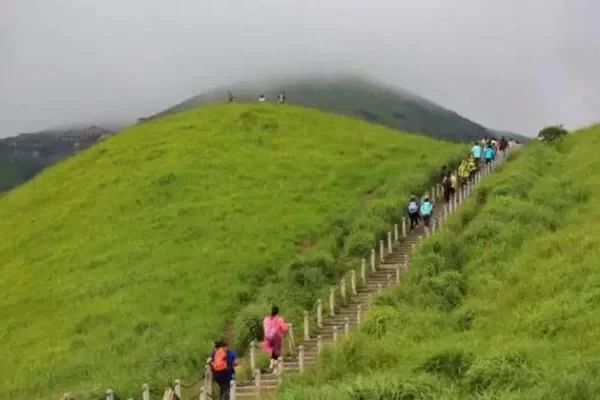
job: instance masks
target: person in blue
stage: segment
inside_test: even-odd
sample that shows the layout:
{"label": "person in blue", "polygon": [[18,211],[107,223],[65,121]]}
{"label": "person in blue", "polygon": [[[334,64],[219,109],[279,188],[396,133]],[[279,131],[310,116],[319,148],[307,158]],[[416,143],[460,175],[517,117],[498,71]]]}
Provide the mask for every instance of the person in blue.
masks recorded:
{"label": "person in blue", "polygon": [[237,356],[235,351],[229,349],[226,340],[220,340],[215,343],[215,348],[207,361],[210,365],[214,382],[218,385],[220,394],[219,400],[230,400],[230,386],[235,374],[235,368],[238,364]]}
{"label": "person in blue", "polygon": [[480,144],[480,143],[476,141],[472,147],[471,150],[471,154],[475,162],[477,169],[479,169],[480,163],[482,158],[483,148]]}
{"label": "person in blue", "polygon": [[495,149],[491,142],[488,142],[488,143],[484,150],[484,156],[486,164],[488,164],[492,162],[495,158]]}
{"label": "person in blue", "polygon": [[430,222],[432,215],[432,210],[433,206],[430,200],[428,195],[425,195],[421,204],[420,208],[420,212],[424,222],[425,227],[429,228],[430,226]]}

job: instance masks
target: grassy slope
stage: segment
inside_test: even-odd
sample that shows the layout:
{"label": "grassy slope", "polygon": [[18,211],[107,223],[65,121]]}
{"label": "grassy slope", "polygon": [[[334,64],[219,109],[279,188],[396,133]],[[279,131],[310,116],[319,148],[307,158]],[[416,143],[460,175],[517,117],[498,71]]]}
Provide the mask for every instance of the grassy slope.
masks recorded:
{"label": "grassy slope", "polygon": [[149,381],[157,391],[175,377],[193,378],[210,347],[210,342],[222,334],[226,320],[231,320],[236,342],[241,348],[251,337],[246,320],[262,316],[272,300],[280,303],[287,315],[299,316],[301,307],[309,306],[323,286],[347,267],[346,256],[363,252],[395,217],[409,191],[418,189],[442,163],[465,150],[460,146],[415,135],[402,134],[363,122],[291,106],[227,105],[202,108],[139,125],[49,169],[0,199],[0,269],[2,276],[0,283],[0,359],[0,399],[54,398],[67,390],[81,396],[114,387],[121,396],[136,395],[142,382]]}
{"label": "grassy slope", "polygon": [[371,399],[405,398],[402,394],[414,393],[416,399],[600,399],[600,385],[597,378],[600,373],[600,250],[600,160],[597,156],[600,146],[600,125],[571,136],[557,148],[538,143],[532,144],[499,174],[485,183],[476,202],[472,200],[441,233],[427,240],[414,259],[414,264],[401,288],[386,294],[368,317],[363,329],[341,348],[326,355],[331,367],[307,379],[310,386],[291,385],[281,399],[329,399],[334,392],[339,400],[350,399],[359,392]]}
{"label": "grassy slope", "polygon": [[[193,97],[159,114],[162,115],[215,101],[220,102],[225,100],[228,89],[239,99],[254,102],[261,92],[274,102],[280,90],[284,89],[291,103],[333,112],[377,123],[397,129],[423,133],[434,137],[452,140],[465,140],[480,139],[491,134],[486,128],[454,112],[406,91],[388,87],[384,85],[357,77],[340,77],[331,79],[319,78],[233,85],[230,88],[223,88]],[[522,141],[527,139],[513,134]]]}

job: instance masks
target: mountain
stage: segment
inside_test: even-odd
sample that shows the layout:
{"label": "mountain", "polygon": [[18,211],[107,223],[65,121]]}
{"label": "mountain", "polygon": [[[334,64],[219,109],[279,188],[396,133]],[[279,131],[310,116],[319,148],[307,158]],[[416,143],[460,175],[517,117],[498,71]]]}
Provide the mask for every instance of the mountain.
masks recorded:
{"label": "mountain", "polygon": [[465,153],[465,145],[407,133],[313,109],[269,104],[235,104],[203,107],[132,127],[43,171],[35,179],[0,197],[0,269],[0,340],[0,399],[56,399],[67,391],[77,399],[99,398],[106,388],[113,388],[120,398],[138,398],[139,387],[147,381],[157,393],[174,377],[195,380],[214,339],[223,335],[225,326],[231,342],[243,354],[254,337],[253,325],[275,300],[295,326],[301,327],[302,310],[310,306],[327,285],[337,280],[402,217],[405,199],[413,192],[422,193],[441,166]]}
{"label": "mountain", "polygon": [[[357,118],[384,125],[395,129],[421,133],[437,138],[456,140],[472,140],[497,135],[496,131],[489,129],[435,103],[403,89],[389,87],[360,77],[346,76],[333,78],[318,78],[251,83],[244,82],[213,90],[188,99],[153,116],[141,120],[150,119],[178,112],[209,103],[226,101],[229,89],[238,101],[255,101],[261,92],[270,100],[274,101],[281,90],[285,91],[289,103],[315,108]],[[526,137],[514,133],[502,132],[520,141],[528,141]]]}
{"label": "mountain", "polygon": [[110,130],[93,125],[82,127],[76,127],[48,130],[32,133],[24,133],[17,136],[0,139],[0,192],[10,189],[26,181],[34,176],[47,166],[52,164],[76,152],[89,147],[98,141],[112,134]]}

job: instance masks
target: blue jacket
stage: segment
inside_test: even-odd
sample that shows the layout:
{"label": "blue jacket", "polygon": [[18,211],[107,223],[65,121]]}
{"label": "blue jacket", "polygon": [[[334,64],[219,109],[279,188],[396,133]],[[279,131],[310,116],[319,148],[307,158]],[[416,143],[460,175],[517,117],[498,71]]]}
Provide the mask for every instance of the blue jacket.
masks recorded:
{"label": "blue jacket", "polygon": [[478,143],[471,148],[471,153],[474,158],[481,158],[483,149],[482,148]]}
{"label": "blue jacket", "polygon": [[491,147],[486,147],[484,151],[485,158],[488,159],[493,159],[495,155],[494,149]]}

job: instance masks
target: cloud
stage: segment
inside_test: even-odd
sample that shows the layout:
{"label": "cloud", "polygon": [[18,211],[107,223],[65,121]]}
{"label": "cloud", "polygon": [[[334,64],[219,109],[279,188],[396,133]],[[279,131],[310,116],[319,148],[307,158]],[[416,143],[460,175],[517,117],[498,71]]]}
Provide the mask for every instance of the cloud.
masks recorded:
{"label": "cloud", "polygon": [[600,3],[589,0],[529,0],[525,1],[437,0],[408,1],[388,0],[246,0],[102,0],[0,0],[0,136],[74,122],[121,121],[148,115],[209,88],[245,79],[262,78],[275,74],[329,73],[339,70],[365,73],[416,92],[483,124],[533,134],[543,123],[557,123],[576,126],[593,122],[600,107],[598,72],[600,68],[600,26],[593,18],[600,14]]}

